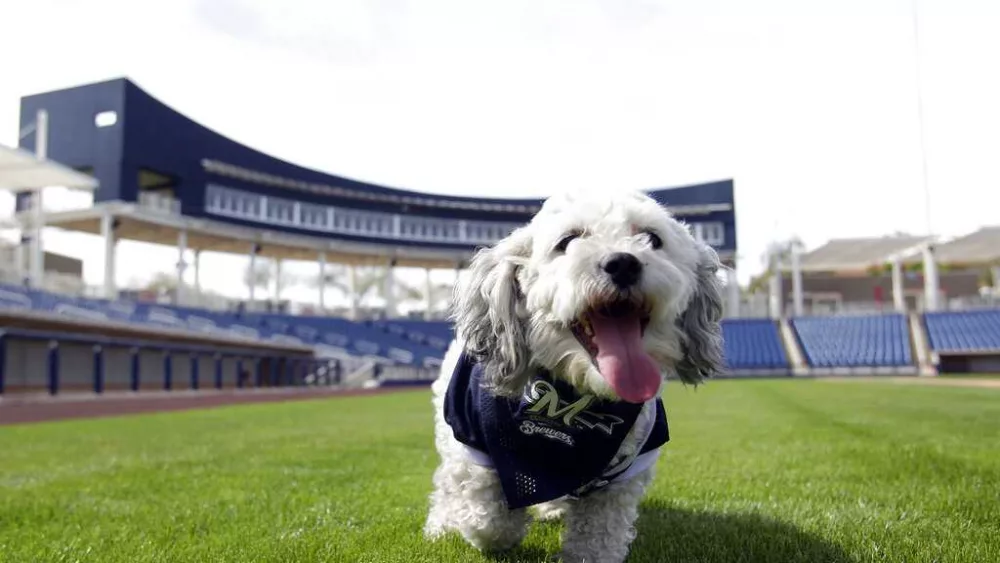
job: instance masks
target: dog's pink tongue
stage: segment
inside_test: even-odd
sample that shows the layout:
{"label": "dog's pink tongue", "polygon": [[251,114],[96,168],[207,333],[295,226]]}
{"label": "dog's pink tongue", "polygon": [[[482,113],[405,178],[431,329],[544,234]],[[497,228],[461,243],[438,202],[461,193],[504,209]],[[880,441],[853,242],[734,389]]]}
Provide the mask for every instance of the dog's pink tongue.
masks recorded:
{"label": "dog's pink tongue", "polygon": [[594,334],[593,341],[598,349],[596,359],[600,372],[621,399],[633,403],[642,403],[654,397],[659,388],[661,381],[660,371],[654,361],[643,349],[640,318],[636,316],[627,316],[611,318],[594,315],[590,320]]}

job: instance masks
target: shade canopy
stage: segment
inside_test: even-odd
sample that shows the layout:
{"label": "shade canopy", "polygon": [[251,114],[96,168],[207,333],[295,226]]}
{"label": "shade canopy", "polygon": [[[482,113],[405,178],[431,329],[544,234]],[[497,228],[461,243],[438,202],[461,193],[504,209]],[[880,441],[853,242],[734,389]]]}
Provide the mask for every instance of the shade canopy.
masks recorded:
{"label": "shade canopy", "polygon": [[38,159],[32,154],[20,149],[0,145],[0,190],[28,191],[57,186],[75,189],[95,190],[99,184],[93,177],[52,161]]}

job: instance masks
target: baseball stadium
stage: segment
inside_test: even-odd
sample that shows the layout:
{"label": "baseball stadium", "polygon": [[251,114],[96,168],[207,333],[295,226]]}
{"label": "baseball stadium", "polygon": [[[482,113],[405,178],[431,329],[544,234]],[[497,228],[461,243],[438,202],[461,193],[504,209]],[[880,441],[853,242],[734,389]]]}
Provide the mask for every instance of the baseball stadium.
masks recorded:
{"label": "baseball stadium", "polygon": [[[19,238],[3,250],[0,278],[0,560],[199,561],[543,561],[558,549],[559,525],[544,523],[511,555],[480,554],[456,539],[433,545],[420,537],[434,464],[429,387],[454,336],[446,305],[439,303],[430,279],[444,272],[457,281],[477,250],[494,244],[531,219],[543,200],[437,195],[332,175],[267,155],[194,121],[123,78],[23,96],[20,104],[20,146],[0,148],[0,188],[15,194],[15,212],[0,225]],[[1000,381],[988,376],[1000,370],[1000,227],[985,227],[954,239],[897,233],[878,238],[832,240],[810,251],[797,244],[773,250],[767,270],[746,288],[737,283],[737,179],[707,179],[700,184],[649,189],[649,194],[717,252],[723,267],[725,373],[696,390],[669,380],[665,397],[673,432],[650,496],[640,509],[639,534],[628,561],[994,561],[1000,559]],[[262,263],[311,268],[317,289],[311,302],[288,300],[279,280],[268,292],[249,280],[244,298],[202,292],[200,264],[218,254],[242,256],[253,273]],[[171,291],[150,294],[117,287],[116,246],[125,240],[172,248],[177,263],[161,265],[176,281]],[[43,233],[55,231],[100,238],[104,279],[97,285],[83,279],[82,259],[45,251]],[[45,190],[57,187],[92,194],[92,204],[72,209],[48,209]],[[377,271],[379,302],[362,301],[361,278]],[[328,303],[326,286],[344,288],[344,302]]]}

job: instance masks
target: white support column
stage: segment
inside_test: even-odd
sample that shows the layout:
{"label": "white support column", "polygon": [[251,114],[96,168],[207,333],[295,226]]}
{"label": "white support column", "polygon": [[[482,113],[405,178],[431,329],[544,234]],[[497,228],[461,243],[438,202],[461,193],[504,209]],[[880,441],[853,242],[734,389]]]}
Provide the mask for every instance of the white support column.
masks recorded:
{"label": "white support column", "polygon": [[396,303],[394,271],[396,260],[392,257],[387,264],[387,271],[384,282],[385,316],[390,319],[396,317]]}
{"label": "white support column", "polygon": [[[43,287],[44,265],[44,248],[42,235],[45,221],[43,199],[43,188],[39,187],[32,195],[33,210],[32,239],[29,274],[34,287],[39,288]],[[36,137],[35,156],[39,161],[47,160],[48,130],[48,115],[46,110],[42,109],[36,113],[36,122],[35,133]]]}
{"label": "white support column", "polygon": [[193,259],[192,263],[193,267],[193,287],[196,301],[196,305],[201,306],[202,304],[202,293],[200,281],[200,262],[201,250],[196,248],[193,252]]}
{"label": "white support column", "polygon": [[727,290],[727,302],[726,313],[728,317],[733,318],[738,317],[740,312],[740,290],[735,265],[731,268],[726,268]]}
{"label": "white support column", "polygon": [[35,130],[36,138],[35,155],[37,159],[43,161],[47,159],[48,132],[48,115],[46,110],[41,109],[36,112],[36,125]]}
{"label": "white support column", "polygon": [[350,275],[350,312],[352,320],[359,320],[359,300],[358,291],[357,268],[356,264],[349,267]]}
{"label": "white support column", "polygon": [[185,260],[185,256],[187,251],[187,230],[181,229],[178,233],[177,243],[178,255],[176,266],[176,286],[174,298],[174,305],[181,305],[186,304],[184,297],[184,275],[187,265]]}
{"label": "white support column", "polygon": [[798,245],[793,243],[791,249],[791,271],[793,299],[793,312],[794,316],[802,316],[804,307],[803,299],[802,276],[800,261],[800,249]]}
{"label": "white support column", "polygon": [[274,298],[276,306],[281,300],[281,296],[283,288],[282,285],[282,259],[275,259],[274,278]]}
{"label": "white support column", "polygon": [[101,233],[104,243],[104,266],[103,295],[106,299],[113,300],[117,299],[118,295],[116,284],[116,248],[115,219],[111,211],[105,210],[101,217]]}
{"label": "white support column", "polygon": [[32,193],[32,215],[30,257],[29,274],[34,287],[38,288],[42,287],[44,272],[44,247],[43,240],[44,220],[45,222],[43,207],[43,190],[40,188]]}
{"label": "white support column", "polygon": [[425,307],[426,310],[425,315],[425,320],[431,320],[433,311],[433,305],[434,301],[433,296],[432,272],[431,268],[425,268],[425,296],[426,300]]}
{"label": "white support column", "polygon": [[768,308],[770,317],[776,319],[781,319],[783,311],[783,297],[781,263],[779,255],[775,252],[771,251],[768,257],[770,276],[768,280]]}
{"label": "white support column", "polygon": [[935,263],[933,244],[930,243],[923,248],[923,260],[925,300],[924,307],[925,311],[935,311],[939,309],[939,282],[936,261]]}
{"label": "white support column", "polygon": [[993,288],[995,293],[1000,293],[1000,265],[996,265],[991,267],[991,271],[993,283]]}
{"label": "white support column", "polygon": [[325,301],[326,279],[325,275],[326,263],[326,252],[320,252],[318,258],[319,271],[318,274],[318,304],[320,312],[325,312]]}
{"label": "white support column", "polygon": [[15,258],[16,272],[18,276],[18,283],[20,284],[24,282],[27,273],[25,265],[26,260],[25,251],[23,228],[19,234],[20,240],[15,248]]}
{"label": "white support column", "polygon": [[893,302],[895,311],[904,313],[906,309],[901,258],[897,256],[892,259],[891,264],[891,276]]}
{"label": "white support column", "polygon": [[[249,286],[249,299],[251,306],[255,303],[256,286],[256,261],[259,248],[255,242],[251,247],[249,259],[249,273],[247,282]],[[252,310],[250,307],[248,310]]]}

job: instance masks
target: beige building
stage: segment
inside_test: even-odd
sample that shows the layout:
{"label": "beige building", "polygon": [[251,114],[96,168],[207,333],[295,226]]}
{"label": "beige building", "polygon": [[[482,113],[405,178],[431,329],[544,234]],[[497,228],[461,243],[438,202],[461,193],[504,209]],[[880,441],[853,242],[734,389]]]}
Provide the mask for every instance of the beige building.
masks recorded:
{"label": "beige building", "polygon": [[[851,312],[904,310],[912,311],[959,309],[1000,303],[1000,227],[987,227],[965,236],[941,242],[922,236],[898,235],[874,238],[836,239],[797,257],[801,276],[801,313],[806,315]],[[781,267],[782,275],[779,290],[783,314],[794,314],[796,295],[793,271],[794,258],[785,260]],[[929,304],[928,284],[936,285],[937,303]],[[925,272],[928,254],[934,258],[929,275]]]}

